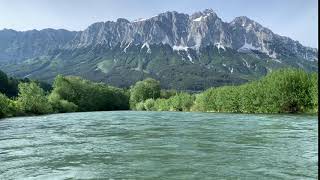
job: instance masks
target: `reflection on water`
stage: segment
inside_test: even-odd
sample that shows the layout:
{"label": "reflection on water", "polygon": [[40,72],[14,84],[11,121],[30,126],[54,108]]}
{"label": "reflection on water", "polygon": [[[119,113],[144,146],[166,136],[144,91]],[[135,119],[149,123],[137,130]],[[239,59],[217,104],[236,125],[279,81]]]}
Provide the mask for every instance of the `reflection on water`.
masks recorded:
{"label": "reflection on water", "polygon": [[99,112],[59,114],[35,117],[23,117],[0,120],[0,179],[64,179],[73,178],[94,179],[98,178],[129,179],[240,179],[317,179],[318,147],[317,116],[285,115],[259,115],[199,113],[151,112],[119,112]]}

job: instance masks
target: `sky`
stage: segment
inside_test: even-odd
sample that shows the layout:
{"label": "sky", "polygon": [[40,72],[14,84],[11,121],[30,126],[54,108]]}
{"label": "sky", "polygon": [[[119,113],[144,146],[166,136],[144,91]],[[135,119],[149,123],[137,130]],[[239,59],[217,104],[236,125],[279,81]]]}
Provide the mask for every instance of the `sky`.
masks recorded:
{"label": "sky", "polygon": [[118,18],[125,18],[129,20],[134,20],[140,18],[148,18],[167,11],[175,11],[189,14],[209,8],[214,10],[221,19],[226,22],[231,22],[236,16],[246,16],[256,21],[262,25],[270,29],[275,33],[283,36],[287,36],[298,41],[303,45],[318,48],[318,0],[0,0],[0,29],[12,29],[22,31],[26,30],[51,28],[73,30],[83,30],[91,24],[95,22],[107,21],[111,20],[114,21]]}

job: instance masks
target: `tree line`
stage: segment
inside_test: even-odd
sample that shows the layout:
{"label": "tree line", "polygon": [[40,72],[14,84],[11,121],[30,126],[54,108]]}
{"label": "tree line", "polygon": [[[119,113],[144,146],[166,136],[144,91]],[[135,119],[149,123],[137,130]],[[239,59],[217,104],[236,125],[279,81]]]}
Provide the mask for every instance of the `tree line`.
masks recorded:
{"label": "tree line", "polygon": [[30,81],[32,82],[20,82],[18,85],[18,96],[9,99],[5,94],[0,93],[0,117],[4,117],[28,115],[37,115],[55,113],[59,113],[83,111],[98,111],[121,110],[129,110],[129,96],[128,91],[101,83],[97,83],[86,80],[79,77],[69,76],[66,77],[59,75],[55,79],[51,91],[46,91],[40,87],[38,82]]}
{"label": "tree line", "polygon": [[318,113],[318,77],[317,73],[308,73],[300,69],[287,68],[275,71],[271,73],[259,80],[253,81],[242,85],[232,86],[213,87],[197,94],[192,94],[184,92],[176,92],[172,96],[161,97],[161,91],[157,81],[149,79],[139,82],[131,88],[130,105],[131,109],[137,110],[158,111],[188,111],[211,112],[224,112],[247,113]]}
{"label": "tree line", "polygon": [[197,94],[193,94],[174,90],[161,90],[159,81],[149,78],[138,82],[128,89],[124,89],[113,87],[103,83],[98,83],[86,80],[79,77],[58,75],[54,81],[52,87],[39,82],[27,80],[16,80],[12,78],[7,78],[4,73],[0,73],[0,117],[6,117],[28,115],[36,115],[54,113],[95,111],[124,110],[173,111],[225,112],[248,113],[318,113],[318,77],[317,73],[308,73],[300,69],[289,69],[281,69],[270,73],[264,78],[241,85],[233,86],[214,87]]}

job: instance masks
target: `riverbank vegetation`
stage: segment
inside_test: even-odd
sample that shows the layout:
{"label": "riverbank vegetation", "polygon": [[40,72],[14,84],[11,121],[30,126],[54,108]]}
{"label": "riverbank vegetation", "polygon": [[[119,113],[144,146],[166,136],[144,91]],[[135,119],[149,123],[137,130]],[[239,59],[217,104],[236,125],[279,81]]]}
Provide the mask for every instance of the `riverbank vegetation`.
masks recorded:
{"label": "riverbank vegetation", "polygon": [[17,80],[12,78],[8,78],[4,73],[0,73],[0,117],[5,117],[27,115],[37,115],[42,114],[84,111],[133,110],[160,111],[188,111],[211,112],[261,113],[318,113],[318,77],[317,73],[308,73],[299,69],[281,69],[268,74],[268,75],[262,79],[237,86],[232,86],[214,87],[206,90],[200,93],[194,93],[180,92],[173,90],[162,90],[158,81],[149,78],[138,82],[129,89],[122,89],[110,86],[103,83],[97,83],[86,80],[79,77],[58,75],[55,79],[52,87],[34,81],[26,80]]}

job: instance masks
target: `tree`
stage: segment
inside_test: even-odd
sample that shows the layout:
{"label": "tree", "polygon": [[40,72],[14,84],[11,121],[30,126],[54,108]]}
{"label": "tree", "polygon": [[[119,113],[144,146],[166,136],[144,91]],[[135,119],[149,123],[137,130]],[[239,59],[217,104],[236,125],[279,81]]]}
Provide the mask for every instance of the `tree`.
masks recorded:
{"label": "tree", "polygon": [[190,111],[190,109],[193,104],[194,100],[194,96],[191,95],[187,93],[180,93],[176,95],[169,98],[168,101],[169,109],[172,111]]}
{"label": "tree", "polygon": [[211,88],[196,96],[196,99],[192,110],[204,111],[227,112],[261,113],[285,113],[308,112],[310,108],[314,108],[313,111],[316,111],[318,107],[318,81],[316,73],[310,76],[305,71],[298,69],[280,69],[269,74],[260,80],[248,83],[238,86],[227,86],[216,88]]}
{"label": "tree", "polygon": [[6,97],[6,96],[1,93],[0,94],[0,118],[2,118],[8,116],[8,115],[10,112],[10,99]]}
{"label": "tree", "polygon": [[17,100],[17,104],[19,109],[23,112],[29,114],[44,114],[52,112],[52,107],[47,98],[43,89],[42,89],[34,82],[30,82],[32,83],[20,83],[18,87],[19,87],[19,92]]}
{"label": "tree", "polygon": [[136,110],[141,111],[146,110],[144,104],[143,100],[142,102],[137,103],[135,108]]}
{"label": "tree", "polygon": [[112,87],[102,83],[96,83],[77,77],[71,76],[65,77],[58,75],[55,80],[53,86],[52,96],[58,96],[60,100],[65,100],[77,106],[77,111],[92,111],[115,110],[125,110],[129,109],[129,98],[127,94],[124,90],[118,88]]}
{"label": "tree", "polygon": [[163,90],[163,88],[160,92],[160,98],[168,99],[173,96],[177,94],[178,93],[177,90]]}
{"label": "tree", "polygon": [[308,74],[304,71],[300,69],[281,69],[279,70],[267,75],[266,77],[261,80],[265,87],[264,89],[266,96],[264,101],[263,106],[268,112],[279,113],[287,112],[285,113],[303,112],[310,106],[311,98],[309,90],[310,82]]}
{"label": "tree", "polygon": [[4,72],[0,71],[0,93],[6,93],[8,89],[9,85],[8,81],[8,77],[7,76]]}
{"label": "tree", "polygon": [[56,93],[51,93],[48,98],[49,102],[52,106],[54,112],[64,113],[69,112],[73,112],[77,111],[78,107],[78,106],[73,103],[66,100],[61,99],[61,97]]}
{"label": "tree", "polygon": [[231,86],[223,86],[225,87],[220,87],[215,89],[215,96],[214,100],[216,111],[221,112],[239,112],[239,98],[240,98],[237,87]]}
{"label": "tree", "polygon": [[130,106],[134,109],[135,109],[135,105],[139,102],[145,101],[145,100],[150,98],[155,99],[159,98],[160,96],[160,85],[159,81],[149,78],[146,79],[142,81],[139,81],[131,88],[130,93]]}
{"label": "tree", "polygon": [[239,108],[239,112],[248,113],[262,113],[263,111],[263,109],[261,109],[262,104],[265,99],[265,96],[263,91],[264,87],[263,84],[258,81],[256,81],[254,82],[249,83],[239,86],[238,88],[239,98],[239,104],[238,102]]}
{"label": "tree", "polygon": [[169,111],[169,107],[168,100],[166,99],[158,98],[157,100],[156,98],[154,105],[154,109],[157,111]]}
{"label": "tree", "polygon": [[316,73],[312,73],[310,78],[311,80],[310,91],[311,99],[312,111],[317,112],[318,112],[318,85],[319,87],[318,82],[318,74]]}
{"label": "tree", "polygon": [[154,109],[155,100],[153,99],[147,99],[144,103],[144,109],[148,111],[152,111],[156,109]]}
{"label": "tree", "polygon": [[216,101],[216,92],[215,88],[211,88],[201,93],[196,95],[196,98],[194,104],[191,109],[193,110],[191,111],[211,112],[213,112],[217,111],[217,108],[215,103]]}

